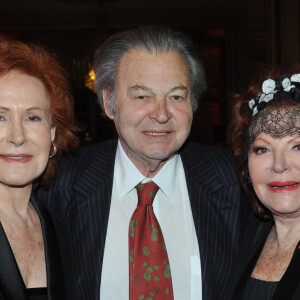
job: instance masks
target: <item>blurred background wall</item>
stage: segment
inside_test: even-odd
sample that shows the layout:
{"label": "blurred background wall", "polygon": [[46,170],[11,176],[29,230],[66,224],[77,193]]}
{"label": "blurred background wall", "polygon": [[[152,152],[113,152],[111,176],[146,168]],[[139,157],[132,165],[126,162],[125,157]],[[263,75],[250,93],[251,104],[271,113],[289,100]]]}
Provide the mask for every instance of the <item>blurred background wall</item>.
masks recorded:
{"label": "blurred background wall", "polygon": [[112,122],[106,118],[96,103],[96,97],[93,91],[93,77],[92,66],[94,51],[106,37],[120,30],[143,24],[163,24],[182,31],[189,35],[194,41],[205,66],[209,86],[195,115],[191,136],[194,141],[225,147],[225,129],[230,114],[229,99],[232,93],[244,90],[255,72],[261,68],[300,61],[300,0],[294,0],[129,0],[0,0],[0,32],[27,42],[39,43],[55,54],[59,61],[68,71],[74,99],[76,115],[84,129],[80,135],[82,144],[92,143],[108,139],[116,136]]}

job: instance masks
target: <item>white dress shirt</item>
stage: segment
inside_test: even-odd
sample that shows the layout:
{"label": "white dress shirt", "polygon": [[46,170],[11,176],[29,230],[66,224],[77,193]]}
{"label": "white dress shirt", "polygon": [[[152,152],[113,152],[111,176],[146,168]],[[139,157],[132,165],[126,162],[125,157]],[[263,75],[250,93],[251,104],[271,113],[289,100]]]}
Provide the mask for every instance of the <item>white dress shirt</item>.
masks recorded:
{"label": "white dress shirt", "polygon": [[[202,287],[199,248],[194,225],[184,171],[180,155],[176,155],[167,162],[158,173],[152,179],[160,188],[153,202],[153,208],[163,233],[167,249],[171,270],[174,296],[174,300],[202,300]],[[150,181],[142,175],[127,156],[119,141],[116,156],[112,195],[104,254],[101,278],[100,300],[127,300],[129,296],[129,273],[128,234],[129,222],[136,207],[138,199],[135,187],[141,181]]]}

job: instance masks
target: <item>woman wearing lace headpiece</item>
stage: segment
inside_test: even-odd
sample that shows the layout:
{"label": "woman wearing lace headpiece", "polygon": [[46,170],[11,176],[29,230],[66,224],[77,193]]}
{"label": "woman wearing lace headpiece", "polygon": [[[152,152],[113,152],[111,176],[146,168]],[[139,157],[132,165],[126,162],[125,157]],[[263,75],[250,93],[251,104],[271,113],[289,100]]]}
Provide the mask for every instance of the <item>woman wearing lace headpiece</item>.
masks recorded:
{"label": "woman wearing lace headpiece", "polygon": [[251,300],[288,299],[300,299],[300,64],[288,65],[290,66],[276,68],[265,74],[261,74],[250,86],[246,93],[235,97],[233,116],[229,130],[230,134],[229,141],[233,147],[240,173],[241,181],[250,203],[258,217],[247,229],[235,265],[232,270],[230,284],[227,291],[227,299]]}

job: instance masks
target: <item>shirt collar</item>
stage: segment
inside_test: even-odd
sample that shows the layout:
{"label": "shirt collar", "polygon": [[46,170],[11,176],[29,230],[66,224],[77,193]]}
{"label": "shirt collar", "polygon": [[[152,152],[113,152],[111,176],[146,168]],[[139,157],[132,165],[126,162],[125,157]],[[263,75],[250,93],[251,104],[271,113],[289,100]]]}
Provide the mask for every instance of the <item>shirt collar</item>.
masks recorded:
{"label": "shirt collar", "polygon": [[122,147],[119,140],[116,154],[115,169],[115,179],[118,185],[118,195],[120,199],[130,192],[138,183],[142,181],[146,182],[151,180],[157,184],[165,195],[171,201],[176,198],[176,188],[178,177],[178,168],[180,168],[180,164],[181,160],[179,155],[177,154],[165,164],[162,168],[153,178],[149,179],[142,174],[139,171],[128,157]]}
{"label": "shirt collar", "polygon": [[173,158],[168,161],[162,168],[152,179],[160,188],[160,189],[166,196],[170,201],[174,201],[175,200],[177,196],[177,192],[176,188],[178,185],[178,176],[180,168],[180,164],[181,160],[179,155],[177,153]]}
{"label": "shirt collar", "polygon": [[115,178],[118,185],[118,187],[119,199],[123,197],[133,189],[140,182],[146,178],[146,177],[142,175],[132,162],[128,157],[123,149],[119,139],[116,155],[115,167],[116,165],[115,174]]}

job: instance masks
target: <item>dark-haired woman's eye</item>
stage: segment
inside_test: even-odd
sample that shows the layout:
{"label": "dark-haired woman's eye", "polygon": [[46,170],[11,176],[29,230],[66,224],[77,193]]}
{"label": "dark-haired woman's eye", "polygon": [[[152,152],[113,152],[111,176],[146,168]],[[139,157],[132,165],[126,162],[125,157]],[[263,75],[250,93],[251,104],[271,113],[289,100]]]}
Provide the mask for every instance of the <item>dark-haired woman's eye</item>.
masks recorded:
{"label": "dark-haired woman's eye", "polygon": [[268,149],[264,147],[254,147],[253,150],[254,153],[259,154],[263,154],[269,151],[268,150]]}
{"label": "dark-haired woman's eye", "polygon": [[296,145],[295,144],[294,149],[300,151],[300,144]]}

